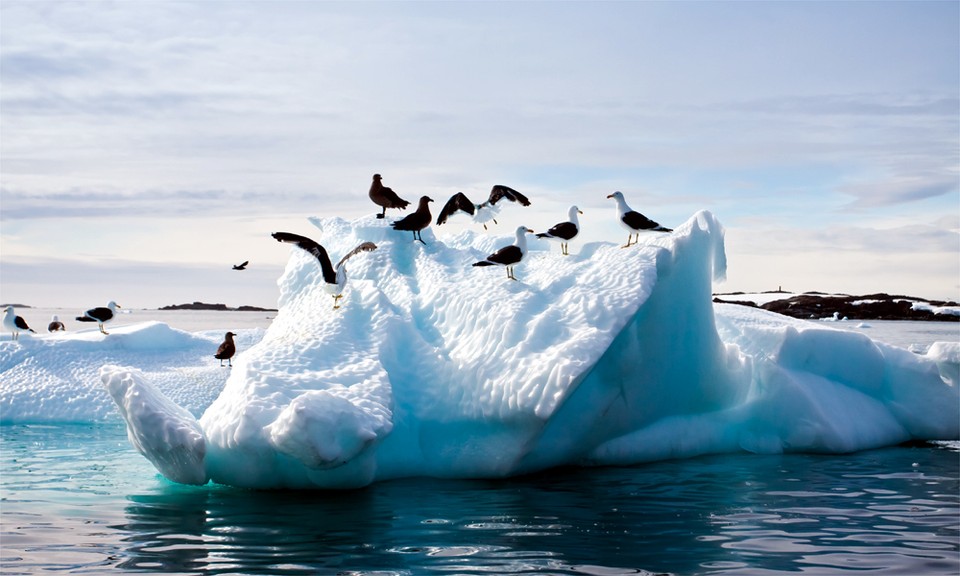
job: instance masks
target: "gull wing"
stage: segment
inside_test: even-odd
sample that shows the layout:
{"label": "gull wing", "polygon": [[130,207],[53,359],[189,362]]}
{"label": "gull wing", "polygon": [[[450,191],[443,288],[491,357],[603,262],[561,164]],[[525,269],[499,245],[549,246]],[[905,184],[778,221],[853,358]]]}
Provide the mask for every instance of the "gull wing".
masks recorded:
{"label": "gull wing", "polygon": [[501,199],[506,198],[511,201],[520,203],[523,206],[529,206],[530,202],[526,196],[515,190],[505,185],[494,185],[491,190],[488,202],[492,205],[496,204]]}
{"label": "gull wing", "polygon": [[336,274],[326,251],[321,245],[309,238],[292,233],[284,232],[275,232],[271,236],[280,242],[294,244],[315,256],[320,264],[324,281],[330,284],[336,284]]}
{"label": "gull wing", "polygon": [[346,255],[337,263],[335,268],[339,270],[346,260],[357,254],[361,252],[368,251],[372,251],[378,248],[373,242],[363,242]]}
{"label": "gull wing", "polygon": [[460,191],[450,198],[444,206],[439,215],[437,221],[437,225],[444,224],[448,218],[459,210],[461,210],[472,216],[475,212],[476,208],[474,203],[470,201],[468,197]]}

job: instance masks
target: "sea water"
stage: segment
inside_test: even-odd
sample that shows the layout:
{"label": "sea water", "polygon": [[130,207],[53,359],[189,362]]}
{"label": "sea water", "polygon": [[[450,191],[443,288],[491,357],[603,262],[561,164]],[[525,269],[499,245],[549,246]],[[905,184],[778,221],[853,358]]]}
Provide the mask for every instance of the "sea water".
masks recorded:
{"label": "sea water", "polygon": [[725,455],[654,463],[625,468],[563,469],[515,479],[463,481],[415,479],[386,482],[347,492],[250,491],[212,485],[199,487],[177,485],[160,477],[127,443],[122,427],[70,426],[7,426],[2,429],[2,519],[0,571],[5,575],[46,573],[95,574],[119,571],[186,574],[517,574],[534,572],[560,574],[833,574],[956,575],[960,569],[960,488],[957,445],[898,447],[844,455]]}
{"label": "sea water", "polygon": [[[348,492],[252,491],[213,485],[198,487],[177,485],[162,478],[128,443],[122,425],[0,426],[0,572],[5,575],[50,573],[99,574],[129,571],[144,574],[728,574],[732,575],[815,574],[957,575],[960,571],[960,442],[886,448],[846,455],[721,455],[619,468],[559,469],[521,478],[465,481],[414,479],[385,482]],[[868,326],[849,325],[878,339],[924,351],[932,340],[955,340],[956,324],[931,322],[926,328],[873,322]],[[209,312],[170,312],[193,330],[220,329],[262,313]],[[210,315],[215,325],[199,325],[197,319]]]}
{"label": "sea water", "polygon": [[[232,330],[251,328],[268,328],[277,311],[228,311],[206,310],[170,310],[122,308],[107,327],[108,331],[116,326],[133,324],[150,321],[163,322],[176,329],[191,332],[219,329]],[[96,323],[82,323],[74,319],[84,311],[66,308],[19,308],[16,313],[23,317],[30,327],[40,333],[46,333],[51,317],[56,314],[68,331],[76,331],[86,329],[96,329]]]}

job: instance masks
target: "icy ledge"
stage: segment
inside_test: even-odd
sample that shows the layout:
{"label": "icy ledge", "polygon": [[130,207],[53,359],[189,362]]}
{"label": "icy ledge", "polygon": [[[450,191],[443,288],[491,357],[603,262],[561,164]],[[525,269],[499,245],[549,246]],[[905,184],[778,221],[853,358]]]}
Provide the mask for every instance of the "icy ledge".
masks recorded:
{"label": "icy ledge", "polygon": [[191,483],[213,482],[256,488],[348,488],[401,476],[502,477],[564,464],[621,464],[739,450],[769,453],[788,451],[846,452],[893,444],[910,439],[959,439],[958,346],[936,345],[926,357],[877,343],[860,334],[838,331],[738,306],[712,306],[712,281],[726,274],[722,228],[712,214],[701,211],[671,234],[647,235],[636,248],[596,243],[567,258],[540,245],[517,270],[518,282],[507,280],[502,269],[475,268],[470,265],[510,239],[466,233],[440,241],[425,231],[426,247],[371,217],[350,223],[339,219],[314,220],[317,239],[336,260],[363,240],[376,242],[379,250],[351,258],[343,308],[334,311],[313,256],[294,248],[280,280],[279,313],[261,341],[238,356],[223,392],[198,420],[169,402],[136,370],[105,367],[100,374],[126,419],[131,440],[169,479]]}

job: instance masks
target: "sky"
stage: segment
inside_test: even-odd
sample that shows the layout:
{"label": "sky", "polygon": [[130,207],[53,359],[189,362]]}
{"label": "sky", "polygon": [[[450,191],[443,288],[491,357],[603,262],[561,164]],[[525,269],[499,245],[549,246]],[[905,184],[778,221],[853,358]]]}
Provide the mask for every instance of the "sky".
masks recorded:
{"label": "sky", "polygon": [[[0,302],[83,309],[113,300],[130,309],[197,301],[273,307],[290,247],[274,242],[269,233],[281,230],[316,236],[308,216],[358,218],[379,211],[366,196],[373,173],[410,202],[429,194],[435,212],[458,190],[479,203],[496,183],[509,185],[531,198],[531,207],[506,206],[488,233],[461,215],[433,231],[440,237],[467,229],[511,238],[517,224],[541,231],[565,219],[569,205],[580,206],[582,235],[570,245],[574,255],[584,242],[626,242],[610,193],[620,189],[632,208],[665,225],[675,227],[703,208],[716,214],[726,230],[727,278],[714,292],[777,290],[899,294],[960,301],[960,2],[435,2],[209,1],[65,2],[0,0]],[[230,268],[246,259],[251,265],[241,273]]]}

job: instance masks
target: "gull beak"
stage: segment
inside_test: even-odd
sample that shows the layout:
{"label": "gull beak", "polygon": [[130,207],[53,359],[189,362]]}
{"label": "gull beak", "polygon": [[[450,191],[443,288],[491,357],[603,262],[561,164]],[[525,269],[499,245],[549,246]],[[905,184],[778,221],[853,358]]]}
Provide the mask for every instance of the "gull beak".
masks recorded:
{"label": "gull beak", "polygon": [[609,194],[611,195],[607,195],[606,199],[607,198],[609,199],[614,197],[613,194]]}

